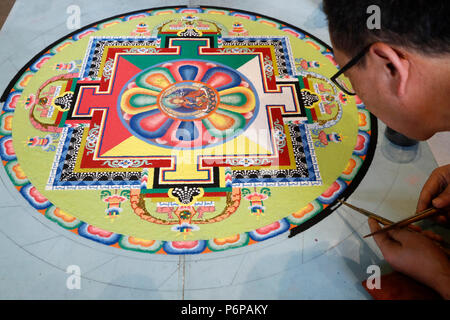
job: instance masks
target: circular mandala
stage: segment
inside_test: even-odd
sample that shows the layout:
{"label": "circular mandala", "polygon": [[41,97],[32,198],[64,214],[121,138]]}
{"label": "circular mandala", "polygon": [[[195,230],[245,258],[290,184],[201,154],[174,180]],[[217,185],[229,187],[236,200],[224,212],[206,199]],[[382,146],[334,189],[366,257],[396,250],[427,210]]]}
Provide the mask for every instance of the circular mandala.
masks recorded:
{"label": "circular mandala", "polygon": [[2,96],[3,108],[0,117],[0,153],[6,172],[22,196],[39,212],[52,221],[78,235],[110,246],[147,253],[174,254],[204,253],[242,247],[289,232],[293,235],[314,225],[333,211],[338,200],[348,197],[362,179],[372,159],[376,144],[377,122],[357,97],[346,96],[328,78],[338,70],[331,49],[309,34],[283,22],[252,13],[214,8],[166,7],[119,15],[84,27],[45,48],[22,69]]}

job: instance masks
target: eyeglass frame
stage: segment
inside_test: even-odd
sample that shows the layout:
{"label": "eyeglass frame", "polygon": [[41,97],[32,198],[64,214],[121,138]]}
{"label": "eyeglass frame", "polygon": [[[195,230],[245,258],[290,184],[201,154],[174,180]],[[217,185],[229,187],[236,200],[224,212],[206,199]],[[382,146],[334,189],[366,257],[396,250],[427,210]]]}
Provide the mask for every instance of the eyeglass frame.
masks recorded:
{"label": "eyeglass frame", "polygon": [[338,77],[340,76],[352,67],[356,65],[365,55],[369,50],[373,44],[373,43],[368,45],[356,55],[346,64],[335,74],[329,79],[342,91],[348,95],[355,96],[356,94],[349,91],[342,86],[341,86],[337,80]]}

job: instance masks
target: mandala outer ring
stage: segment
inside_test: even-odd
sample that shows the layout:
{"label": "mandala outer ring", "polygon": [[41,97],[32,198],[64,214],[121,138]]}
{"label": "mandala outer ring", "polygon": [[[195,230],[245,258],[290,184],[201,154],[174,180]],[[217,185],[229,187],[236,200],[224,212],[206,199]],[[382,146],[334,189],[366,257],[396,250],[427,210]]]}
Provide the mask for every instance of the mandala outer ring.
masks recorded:
{"label": "mandala outer ring", "polygon": [[[47,201],[42,203],[34,203],[25,196],[27,191],[33,188],[26,177],[13,177],[7,172],[17,189],[36,210],[48,218],[75,233],[107,245],[137,251],[153,253],[173,254],[198,253],[216,251],[237,247],[254,243],[259,241],[251,232],[241,235],[243,240],[236,246],[231,245],[217,249],[212,243],[216,239],[196,241],[198,245],[192,250],[173,251],[175,242],[169,241],[146,240],[145,246],[128,246],[122,244],[132,238],[124,235],[112,233],[108,239],[99,239],[83,233],[89,225],[73,217],[71,227],[60,223],[59,219],[54,219],[51,213],[59,209]],[[377,134],[377,119],[370,114],[371,129],[365,130],[360,125],[360,132],[364,132],[370,136],[370,143],[366,155],[353,154],[365,160],[358,170],[353,180],[347,181],[340,177],[337,181],[348,185],[339,196],[330,203],[319,198],[313,201],[312,205],[320,204],[323,208],[320,215],[315,214],[298,226],[289,222],[290,216],[279,221],[280,225],[288,225],[278,235],[291,229],[291,236],[308,228],[324,218],[336,209],[337,199],[345,199],[355,190],[367,171],[373,158],[376,146]],[[175,7],[163,7],[146,10],[141,10],[123,14],[94,23],[72,33],[60,39],[42,51],[25,66],[19,72],[6,89],[1,99],[5,103],[0,118],[2,125],[0,129],[0,144],[4,144],[12,141],[10,128],[5,127],[6,119],[13,116],[14,108],[10,108],[8,102],[12,96],[20,94],[20,90],[15,90],[15,84],[25,73],[30,74],[37,71],[33,64],[47,52],[51,52],[58,43],[60,47],[69,44],[77,40],[75,36],[83,31],[98,30],[109,21],[134,14],[143,13],[147,14],[156,10],[171,9]],[[219,7],[208,7],[226,12],[230,15],[234,13],[239,12],[279,23],[282,27],[299,31],[301,39],[307,38],[321,46],[327,48],[327,52],[331,54],[331,49],[325,43],[311,35],[295,27],[275,19],[241,10],[229,11]],[[0,153],[5,167],[18,163],[14,153],[6,154],[0,149]],[[133,239],[134,243],[138,243],[140,239]],[[177,10],[188,7],[176,7]],[[358,108],[365,109],[362,104]]]}

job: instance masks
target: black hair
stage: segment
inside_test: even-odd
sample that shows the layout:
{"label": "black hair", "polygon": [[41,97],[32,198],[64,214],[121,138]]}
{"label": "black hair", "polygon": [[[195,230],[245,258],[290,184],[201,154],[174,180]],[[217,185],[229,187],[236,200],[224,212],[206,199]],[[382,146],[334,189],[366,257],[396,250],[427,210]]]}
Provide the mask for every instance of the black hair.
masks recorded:
{"label": "black hair", "polygon": [[[330,34],[334,46],[350,56],[354,55],[371,43],[379,41],[389,44],[411,49],[424,54],[437,55],[450,54],[450,0],[323,0],[323,10],[327,16]],[[380,9],[380,29],[369,29],[367,22],[374,12],[367,9],[374,4]]]}

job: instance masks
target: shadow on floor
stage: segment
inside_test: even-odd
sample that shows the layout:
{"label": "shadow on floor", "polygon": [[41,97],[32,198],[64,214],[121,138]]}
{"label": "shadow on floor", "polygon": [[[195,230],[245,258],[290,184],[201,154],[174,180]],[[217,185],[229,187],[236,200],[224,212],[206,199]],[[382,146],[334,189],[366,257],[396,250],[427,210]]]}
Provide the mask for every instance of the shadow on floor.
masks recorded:
{"label": "shadow on floor", "polygon": [[3,26],[3,25],[7,18],[15,2],[15,0],[2,0],[0,3],[0,30]]}

